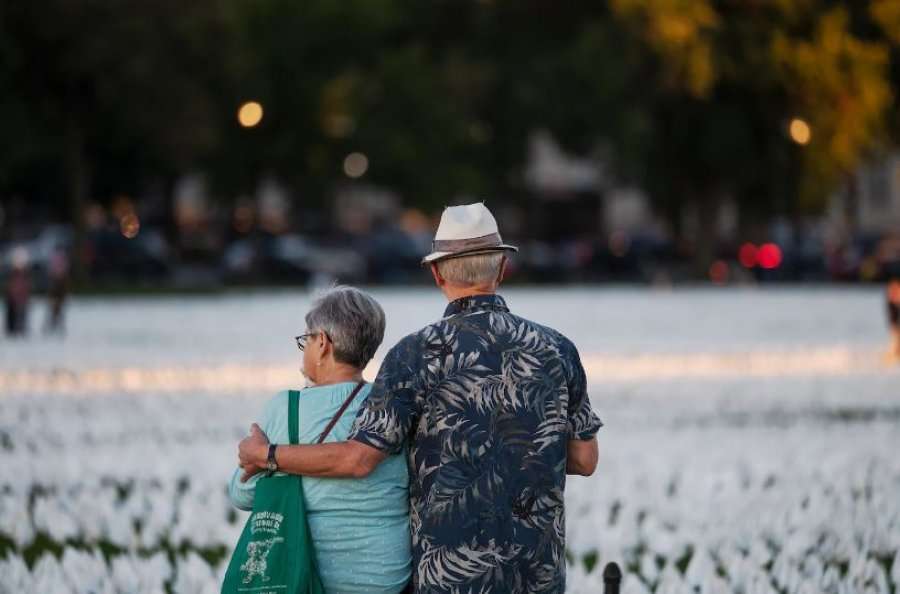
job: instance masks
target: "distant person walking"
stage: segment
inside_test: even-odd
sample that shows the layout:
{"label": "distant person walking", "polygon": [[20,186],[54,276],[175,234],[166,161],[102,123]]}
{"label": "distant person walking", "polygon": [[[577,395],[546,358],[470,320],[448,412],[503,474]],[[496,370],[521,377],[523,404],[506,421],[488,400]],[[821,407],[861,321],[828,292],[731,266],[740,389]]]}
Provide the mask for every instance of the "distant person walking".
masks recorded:
{"label": "distant person walking", "polygon": [[888,281],[885,294],[891,343],[887,358],[895,362],[900,362],[900,233],[895,232],[887,234],[879,243],[876,250],[876,256]]}
{"label": "distant person walking", "polygon": [[896,274],[889,280],[886,292],[887,310],[891,336],[891,347],[889,353],[889,357],[896,362],[900,362],[900,274]]}
{"label": "distant person walking", "polygon": [[65,333],[64,318],[64,309],[69,287],[69,260],[65,252],[61,249],[57,249],[50,258],[48,273],[48,311],[44,329],[47,334],[61,334]]}
{"label": "distant person walking", "polygon": [[31,292],[31,286],[30,273],[28,267],[28,254],[23,250],[15,250],[12,257],[12,269],[7,280],[5,291],[6,319],[6,333],[10,336],[24,336],[27,332],[27,318]]}

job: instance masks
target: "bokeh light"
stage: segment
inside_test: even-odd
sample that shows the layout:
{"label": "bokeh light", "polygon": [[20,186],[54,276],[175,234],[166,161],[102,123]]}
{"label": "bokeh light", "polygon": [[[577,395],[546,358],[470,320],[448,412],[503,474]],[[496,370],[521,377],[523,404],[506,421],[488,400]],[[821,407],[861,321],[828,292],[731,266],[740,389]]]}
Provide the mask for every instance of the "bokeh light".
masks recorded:
{"label": "bokeh light", "polygon": [[247,128],[254,127],[259,124],[263,117],[263,108],[261,104],[255,101],[250,101],[245,103],[239,108],[237,116],[240,125]]}
{"label": "bokeh light", "polygon": [[128,239],[132,239],[136,237],[140,230],[140,221],[136,214],[130,213],[122,217],[120,221],[120,228],[122,235]]}
{"label": "bokeh light", "polygon": [[782,252],[779,246],[773,243],[768,243],[760,246],[758,253],[758,258],[759,266],[769,270],[777,268],[781,265],[783,257]]}
{"label": "bokeh light", "polygon": [[803,145],[808,144],[811,139],[811,129],[808,123],[804,120],[800,118],[793,118],[790,123],[788,131],[792,140],[798,144]]}
{"label": "bokeh light", "polygon": [[738,259],[741,265],[746,268],[752,268],[756,266],[758,262],[758,249],[755,244],[747,242],[741,246],[738,255]]}
{"label": "bokeh light", "polygon": [[368,171],[369,163],[367,156],[358,152],[353,152],[346,156],[343,163],[343,169],[345,174],[351,178],[358,178],[363,176]]}

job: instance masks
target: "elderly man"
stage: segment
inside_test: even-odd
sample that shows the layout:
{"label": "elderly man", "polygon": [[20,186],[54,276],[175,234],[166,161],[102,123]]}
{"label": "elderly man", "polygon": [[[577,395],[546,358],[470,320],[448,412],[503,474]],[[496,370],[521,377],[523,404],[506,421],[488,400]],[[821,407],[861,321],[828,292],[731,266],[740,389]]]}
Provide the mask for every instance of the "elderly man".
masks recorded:
{"label": "elderly man", "polygon": [[[598,450],[595,435],[602,424],[589,404],[585,375],[575,346],[559,332],[513,315],[497,291],[507,264],[505,252],[517,249],[502,242],[494,217],[482,203],[446,208],[434,241],[434,251],[422,261],[429,265],[435,282],[450,302],[442,319],[405,338],[388,352],[366,401],[361,406],[348,442],[318,445],[279,446],[274,459],[282,472],[321,477],[364,477],[388,456],[405,452],[408,460],[414,573],[412,590],[418,594],[564,592],[565,586],[564,490],[567,474],[592,475],[597,464]],[[268,441],[255,426],[240,444],[239,456],[246,478],[266,467]]]}

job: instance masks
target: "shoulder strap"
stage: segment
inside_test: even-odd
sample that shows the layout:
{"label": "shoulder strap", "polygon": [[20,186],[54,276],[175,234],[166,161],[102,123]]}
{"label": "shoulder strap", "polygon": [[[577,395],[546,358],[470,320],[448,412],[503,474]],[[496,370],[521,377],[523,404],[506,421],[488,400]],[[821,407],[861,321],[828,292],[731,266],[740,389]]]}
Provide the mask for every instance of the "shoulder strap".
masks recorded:
{"label": "shoulder strap", "polygon": [[299,444],[299,391],[293,390],[289,390],[289,406],[288,415],[289,437],[290,443],[293,445]]}
{"label": "shoulder strap", "polygon": [[335,414],[324,430],[318,437],[317,442],[319,444],[323,443],[326,438],[352,401],[366,383],[365,381],[360,381]]}

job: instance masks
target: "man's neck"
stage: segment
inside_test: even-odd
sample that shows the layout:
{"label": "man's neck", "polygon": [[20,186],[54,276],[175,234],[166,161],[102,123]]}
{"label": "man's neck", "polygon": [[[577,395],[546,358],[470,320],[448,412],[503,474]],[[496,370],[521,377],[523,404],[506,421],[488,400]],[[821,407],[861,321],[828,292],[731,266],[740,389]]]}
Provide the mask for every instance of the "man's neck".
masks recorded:
{"label": "man's neck", "polygon": [[468,297],[486,295],[494,295],[497,289],[480,287],[456,287],[446,286],[442,288],[445,295],[449,302]]}

